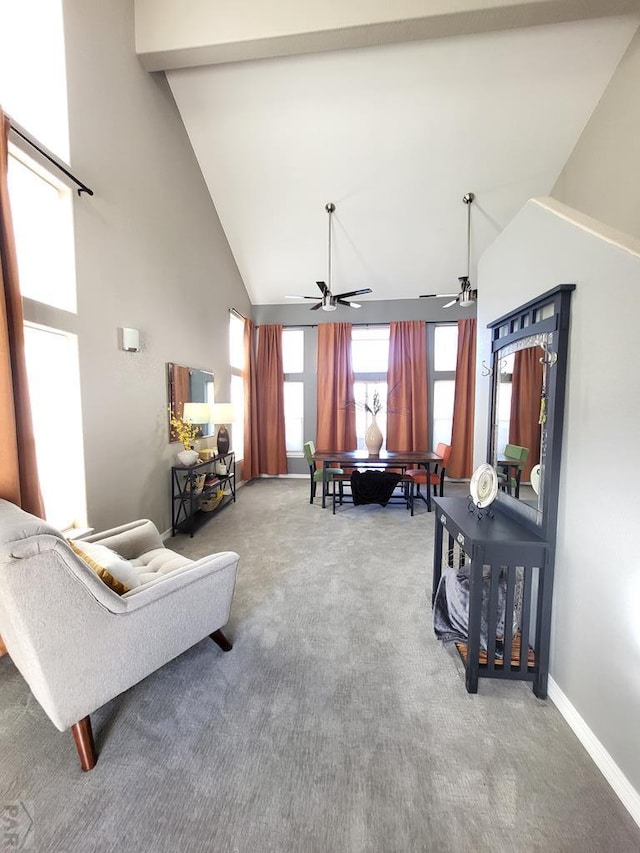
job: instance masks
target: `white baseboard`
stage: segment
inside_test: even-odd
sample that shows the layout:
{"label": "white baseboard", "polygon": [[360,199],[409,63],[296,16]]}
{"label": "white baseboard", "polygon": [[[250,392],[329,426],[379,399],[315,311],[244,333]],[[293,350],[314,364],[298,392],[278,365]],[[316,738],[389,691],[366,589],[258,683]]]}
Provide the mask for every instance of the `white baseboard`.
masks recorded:
{"label": "white baseboard", "polygon": [[640,794],[632,785],[608,752],[567,697],[551,677],[549,677],[548,686],[548,697],[554,703],[607,781],[636,823],[640,826]]}

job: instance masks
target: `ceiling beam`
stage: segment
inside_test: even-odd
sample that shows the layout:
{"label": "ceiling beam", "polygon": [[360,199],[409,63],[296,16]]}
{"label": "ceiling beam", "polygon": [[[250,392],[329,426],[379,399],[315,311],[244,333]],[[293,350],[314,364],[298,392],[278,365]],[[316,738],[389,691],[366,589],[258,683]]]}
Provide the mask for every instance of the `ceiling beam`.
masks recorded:
{"label": "ceiling beam", "polygon": [[639,12],[640,0],[396,0],[392,5],[386,0],[371,0],[367,3],[323,2],[312,0],[238,0],[233,3],[223,0],[135,0],[136,50],[143,66],[149,71],[165,70],[300,54],[465,35]]}

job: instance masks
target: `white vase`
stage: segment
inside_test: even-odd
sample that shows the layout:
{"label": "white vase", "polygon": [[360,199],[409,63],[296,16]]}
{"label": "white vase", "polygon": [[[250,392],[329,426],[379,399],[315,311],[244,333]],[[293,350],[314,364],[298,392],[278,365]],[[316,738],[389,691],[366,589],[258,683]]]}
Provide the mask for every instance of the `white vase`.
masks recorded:
{"label": "white vase", "polygon": [[177,454],[177,458],[181,466],[189,466],[195,464],[199,457],[197,450],[188,449],[184,449]]}
{"label": "white vase", "polygon": [[370,456],[378,456],[383,442],[383,435],[377,423],[375,415],[373,415],[371,422],[365,433],[364,439],[366,447]]}

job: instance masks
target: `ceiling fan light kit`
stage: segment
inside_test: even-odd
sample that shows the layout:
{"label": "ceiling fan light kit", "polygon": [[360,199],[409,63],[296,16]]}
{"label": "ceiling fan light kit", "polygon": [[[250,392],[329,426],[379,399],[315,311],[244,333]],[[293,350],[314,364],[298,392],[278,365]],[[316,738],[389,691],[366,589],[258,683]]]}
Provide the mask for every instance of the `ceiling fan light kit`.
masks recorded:
{"label": "ceiling fan light kit", "polygon": [[449,298],[452,300],[441,307],[447,308],[457,304],[463,308],[470,307],[476,303],[477,299],[477,290],[471,287],[470,277],[470,207],[475,198],[474,193],[470,192],[464,195],[462,199],[467,208],[467,272],[465,276],[458,277],[460,288],[459,293],[439,294],[425,294],[420,296],[420,298]]}
{"label": "ceiling fan light kit", "polygon": [[[331,257],[332,215],[335,211],[335,204],[330,202],[325,205],[325,209],[329,216],[328,245],[328,284],[322,281],[316,282],[322,294],[316,304],[312,306],[310,310],[317,310],[321,308],[325,311],[335,311],[339,305],[359,309],[361,304],[350,300],[350,297],[373,292],[370,287],[337,294],[333,294],[331,290]],[[291,295],[284,298],[301,299],[311,299],[315,300],[319,297]]]}

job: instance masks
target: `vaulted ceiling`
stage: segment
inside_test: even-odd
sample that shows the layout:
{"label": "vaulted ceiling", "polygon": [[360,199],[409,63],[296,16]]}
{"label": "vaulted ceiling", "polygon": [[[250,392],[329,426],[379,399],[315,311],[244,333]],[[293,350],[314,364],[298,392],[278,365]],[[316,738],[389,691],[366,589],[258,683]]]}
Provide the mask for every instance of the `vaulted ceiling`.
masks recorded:
{"label": "vaulted ceiling", "polygon": [[327,279],[328,254],[326,202],[334,202],[332,277],[333,291],[372,287],[371,300],[413,298],[423,293],[456,291],[457,277],[466,273],[466,191],[476,193],[471,210],[471,275],[482,252],[530,197],[550,195],[556,180],[639,24],[636,14],[449,35],[442,37],[178,68],[165,61],[169,83],[245,285],[253,304],[285,303],[286,294],[317,294],[316,279]]}

